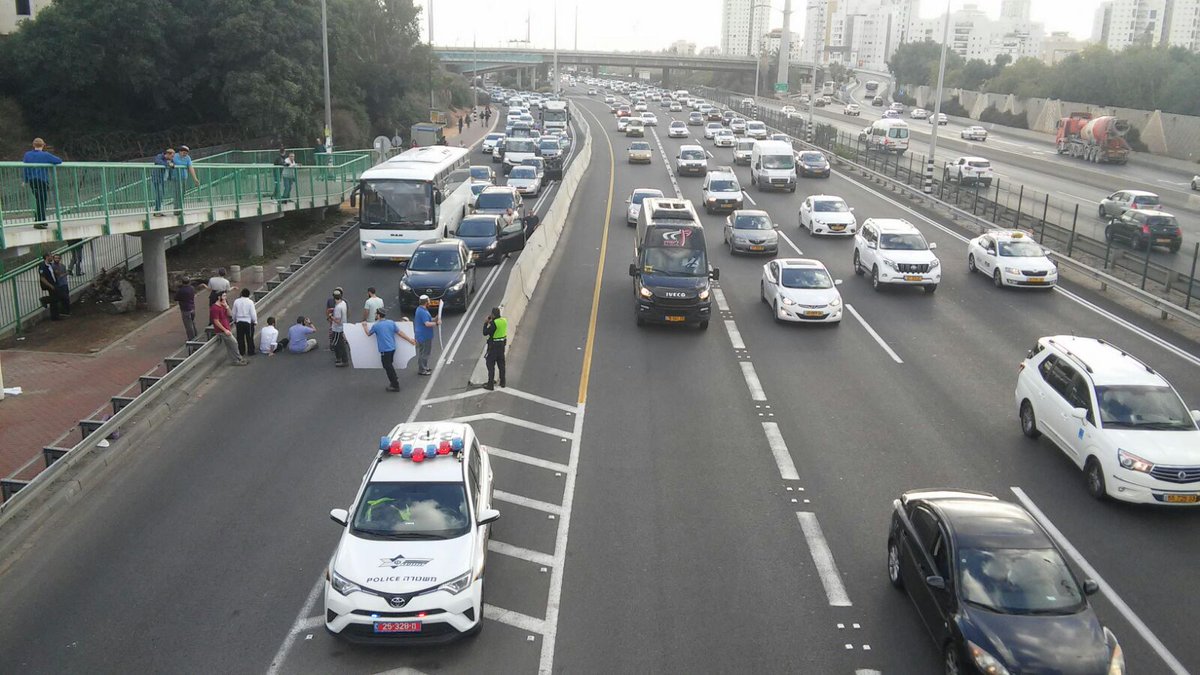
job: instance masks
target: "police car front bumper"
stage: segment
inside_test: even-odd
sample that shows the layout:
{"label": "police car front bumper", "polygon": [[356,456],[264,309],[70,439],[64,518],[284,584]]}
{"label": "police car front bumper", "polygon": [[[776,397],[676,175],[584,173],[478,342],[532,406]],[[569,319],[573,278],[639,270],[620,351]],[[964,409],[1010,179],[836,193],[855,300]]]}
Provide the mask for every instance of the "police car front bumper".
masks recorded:
{"label": "police car front bumper", "polygon": [[[383,597],[362,591],[353,592],[345,596],[334,590],[329,582],[325,581],[325,626],[327,631],[339,638],[353,643],[408,645],[433,644],[453,641],[466,635],[481,623],[483,604],[482,599],[483,579],[476,579],[468,590],[455,594],[439,591],[411,597],[401,608],[394,607]],[[404,628],[403,632],[394,632],[389,629]]]}

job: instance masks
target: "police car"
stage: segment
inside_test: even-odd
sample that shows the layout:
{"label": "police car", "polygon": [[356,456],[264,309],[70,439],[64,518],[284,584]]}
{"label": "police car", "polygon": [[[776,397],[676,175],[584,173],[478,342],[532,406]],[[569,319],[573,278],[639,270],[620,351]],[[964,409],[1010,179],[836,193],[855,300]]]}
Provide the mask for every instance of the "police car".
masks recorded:
{"label": "police car", "polygon": [[1049,288],[1054,286],[1058,279],[1057,267],[1048,257],[1044,249],[1027,233],[1017,230],[991,230],[970,241],[968,245],[968,270],[990,276],[997,287],[1013,286]]}
{"label": "police car", "polygon": [[328,566],[324,591],[326,630],[350,642],[410,644],[448,641],[480,631],[483,607],[483,580],[490,526],[501,514],[492,507],[493,473],[488,454],[468,424],[441,422],[402,423],[380,439],[380,452],[373,460],[349,509],[333,509],[329,516],[345,529]]}

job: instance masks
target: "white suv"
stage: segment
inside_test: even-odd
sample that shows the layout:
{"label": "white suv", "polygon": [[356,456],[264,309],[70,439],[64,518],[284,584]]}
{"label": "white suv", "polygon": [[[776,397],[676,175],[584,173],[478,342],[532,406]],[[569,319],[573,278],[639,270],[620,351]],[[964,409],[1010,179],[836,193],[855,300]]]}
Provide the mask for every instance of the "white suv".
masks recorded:
{"label": "white suv", "polygon": [[937,243],[928,243],[918,229],[906,220],[873,218],[865,220],[855,237],[853,260],[855,274],[869,273],[873,289],[880,292],[884,285],[910,285],[921,286],[928,293],[935,292],[940,282],[941,274],[940,262],[933,252]]}
{"label": "white suv", "polygon": [[1044,433],[1084,472],[1086,489],[1095,499],[1110,497],[1130,502],[1173,505],[1200,505],[1200,431],[1196,424],[1200,411],[1190,410],[1164,377],[1136,358],[1101,339],[1071,336],[1041,337],[1021,364],[1015,392],[1015,401],[1023,433],[1033,439]]}
{"label": "white suv", "polygon": [[373,460],[349,509],[333,509],[329,516],[344,529],[327,569],[324,589],[326,630],[351,642],[440,642],[479,632],[482,618],[484,574],[490,526],[501,514],[492,507],[493,473],[488,455],[468,424],[441,422],[400,423],[380,439],[380,452]]}

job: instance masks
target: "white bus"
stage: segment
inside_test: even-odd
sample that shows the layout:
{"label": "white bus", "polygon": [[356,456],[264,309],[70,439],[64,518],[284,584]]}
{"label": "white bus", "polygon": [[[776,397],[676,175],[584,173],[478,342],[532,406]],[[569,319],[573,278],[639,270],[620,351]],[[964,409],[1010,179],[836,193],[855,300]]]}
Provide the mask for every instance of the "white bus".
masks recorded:
{"label": "white bus", "polygon": [[366,260],[408,261],[417,245],[427,240],[440,238],[457,229],[472,200],[469,173],[470,158],[468,149],[460,147],[430,146],[410,149],[364,172],[351,198],[351,207],[358,206],[358,214],[361,258]]}

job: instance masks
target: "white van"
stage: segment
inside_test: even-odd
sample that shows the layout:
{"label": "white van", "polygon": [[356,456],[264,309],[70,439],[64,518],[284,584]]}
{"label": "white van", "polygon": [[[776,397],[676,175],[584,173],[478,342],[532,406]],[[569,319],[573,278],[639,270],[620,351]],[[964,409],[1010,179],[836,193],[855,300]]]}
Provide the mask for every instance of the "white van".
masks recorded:
{"label": "white van", "polygon": [[756,141],[753,146],[750,162],[751,172],[751,183],[759,189],[784,189],[795,193],[797,182],[795,156],[791,143],[784,141]]}
{"label": "white van", "polygon": [[864,131],[868,148],[902,155],[909,148],[909,128],[906,122],[900,119],[888,119],[884,118],[876,121]]}

